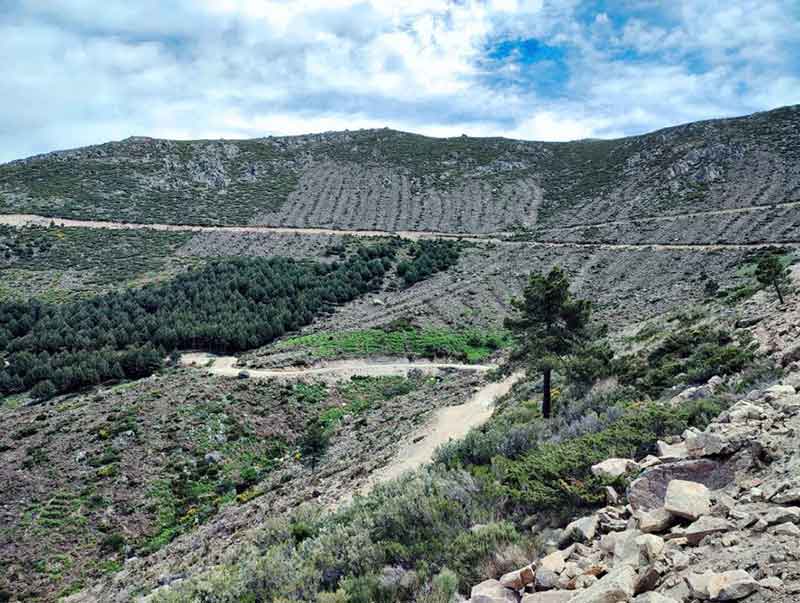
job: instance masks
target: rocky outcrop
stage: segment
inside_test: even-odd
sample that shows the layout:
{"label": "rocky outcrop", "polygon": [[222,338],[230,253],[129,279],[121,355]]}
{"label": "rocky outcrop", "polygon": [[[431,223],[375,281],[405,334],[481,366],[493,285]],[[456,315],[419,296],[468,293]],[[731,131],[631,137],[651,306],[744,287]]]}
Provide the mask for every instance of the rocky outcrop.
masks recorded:
{"label": "rocky outcrop", "polygon": [[[695,603],[701,601],[736,601],[746,599],[751,603],[800,601],[800,506],[793,505],[800,500],[800,399],[793,386],[783,383],[734,404],[704,431],[689,431],[661,446],[661,456],[638,463],[616,458],[595,465],[594,474],[615,479],[636,467],[645,467],[627,489],[628,504],[613,504],[567,524],[558,540],[562,547],[491,583],[493,599],[470,599],[484,601],[511,601],[520,596],[522,603]],[[685,450],[691,458],[684,458],[675,450]]]}

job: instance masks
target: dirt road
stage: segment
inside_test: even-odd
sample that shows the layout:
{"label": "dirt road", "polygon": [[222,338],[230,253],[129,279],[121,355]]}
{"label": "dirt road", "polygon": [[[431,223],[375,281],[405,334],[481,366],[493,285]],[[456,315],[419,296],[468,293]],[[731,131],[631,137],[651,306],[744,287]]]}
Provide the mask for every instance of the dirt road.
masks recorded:
{"label": "dirt road", "polygon": [[[363,495],[376,485],[393,479],[406,472],[430,462],[436,449],[450,440],[464,437],[472,428],[480,426],[492,416],[494,399],[506,394],[516,382],[522,378],[524,373],[519,371],[499,382],[486,383],[463,404],[436,409],[425,425],[412,434],[389,463],[371,475],[358,491]],[[232,356],[216,356],[205,353],[187,353],[182,355],[181,362],[184,366],[202,367],[214,374],[227,377],[236,376],[243,370],[247,370],[251,378],[291,378],[327,376],[338,379],[345,379],[355,375],[370,376],[405,375],[411,368],[433,373],[445,369],[466,370],[486,372],[498,367],[491,364],[474,365],[451,363],[439,363],[422,360],[412,361],[394,359],[390,362],[364,359],[333,361],[323,366],[304,369],[243,369],[235,366],[237,358]]]}
{"label": "dirt road", "polygon": [[[548,239],[528,239],[510,240],[510,233],[502,232],[481,235],[428,231],[394,231],[288,227],[251,225],[225,226],[211,226],[164,224],[144,224],[45,217],[31,214],[0,214],[0,224],[15,226],[46,226],[52,223],[58,226],[85,228],[120,230],[124,229],[139,230],[204,232],[257,233],[370,237],[380,236],[385,237],[395,236],[409,240],[436,239],[458,239],[468,241],[513,245],[528,245],[557,248],[564,247],[612,250],[626,250],[649,249],[660,251],[679,250],[694,250],[707,251],[755,249],[773,246],[800,247],[800,240],[741,244],[724,244],[680,243],[670,244],[648,243],[623,244],[592,242],[567,242]],[[758,210],[755,208],[677,214],[653,219],[662,220],[673,220],[681,217],[723,214]],[[596,225],[636,223],[638,220],[601,223]],[[761,206],[762,210],[782,206],[791,206],[795,204],[781,204],[770,206]],[[555,230],[568,230],[581,227],[572,226]]]}
{"label": "dirt road", "polygon": [[329,361],[320,366],[302,368],[254,369],[236,366],[237,358],[233,356],[217,356],[205,353],[187,353],[182,355],[181,362],[185,366],[205,367],[212,374],[229,377],[237,377],[242,371],[246,371],[250,378],[298,379],[304,377],[330,377],[338,380],[347,379],[353,376],[404,376],[411,370],[418,370],[428,373],[433,373],[445,370],[455,370],[484,372],[498,368],[493,364],[470,364],[435,362],[422,359],[412,361],[394,358],[390,360],[356,359]]}

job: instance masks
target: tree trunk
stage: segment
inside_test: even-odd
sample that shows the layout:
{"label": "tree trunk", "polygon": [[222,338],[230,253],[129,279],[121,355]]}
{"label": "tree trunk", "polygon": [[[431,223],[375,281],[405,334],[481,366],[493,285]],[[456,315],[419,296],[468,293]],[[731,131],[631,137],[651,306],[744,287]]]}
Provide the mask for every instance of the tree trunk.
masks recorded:
{"label": "tree trunk", "polygon": [[780,288],[778,284],[777,280],[772,282],[774,283],[773,284],[779,299],[780,304],[783,305],[784,301]]}
{"label": "tree trunk", "polygon": [[551,412],[551,368],[547,368],[543,369],[543,390],[542,413],[544,418],[550,418]]}

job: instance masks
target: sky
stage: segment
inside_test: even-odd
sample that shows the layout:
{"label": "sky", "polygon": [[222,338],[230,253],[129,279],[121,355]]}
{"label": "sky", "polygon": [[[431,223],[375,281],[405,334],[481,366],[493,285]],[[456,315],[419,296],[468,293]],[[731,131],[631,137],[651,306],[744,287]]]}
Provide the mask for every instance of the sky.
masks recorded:
{"label": "sky", "polygon": [[499,136],[535,140],[623,137],[694,120],[740,115],[800,102],[800,0],[106,0],[0,0],[0,163],[47,151],[122,139],[133,135],[169,138],[244,138],[349,129],[387,127],[437,136]]}

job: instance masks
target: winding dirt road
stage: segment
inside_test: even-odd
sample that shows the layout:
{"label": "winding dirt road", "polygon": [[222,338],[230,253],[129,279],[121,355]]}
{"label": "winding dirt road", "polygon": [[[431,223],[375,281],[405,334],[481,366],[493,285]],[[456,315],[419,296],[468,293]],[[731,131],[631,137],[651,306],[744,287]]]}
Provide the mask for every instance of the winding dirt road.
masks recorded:
{"label": "winding dirt road", "polygon": [[[440,408],[434,411],[429,420],[406,440],[388,463],[370,475],[367,481],[358,489],[358,493],[365,494],[378,484],[391,480],[406,472],[417,468],[431,461],[436,449],[450,440],[464,437],[470,430],[488,421],[492,414],[494,400],[508,393],[514,384],[523,377],[524,372],[518,371],[499,382],[487,383],[480,388],[463,404]],[[237,358],[232,356],[216,356],[205,353],[186,353],[181,356],[181,365],[204,368],[213,374],[228,377],[235,377],[243,370],[247,370],[251,378],[292,378],[325,376],[345,379],[355,375],[370,376],[405,375],[412,369],[433,372],[449,369],[486,372],[498,367],[492,364],[474,365],[401,360],[386,361],[361,359],[333,361],[323,366],[304,369],[248,369],[236,367]]]}

